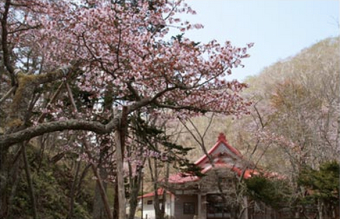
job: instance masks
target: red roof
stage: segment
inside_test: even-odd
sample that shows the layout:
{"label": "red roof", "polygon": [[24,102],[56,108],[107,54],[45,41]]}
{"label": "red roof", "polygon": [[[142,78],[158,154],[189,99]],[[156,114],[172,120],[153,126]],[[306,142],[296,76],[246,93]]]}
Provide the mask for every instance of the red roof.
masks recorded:
{"label": "red roof", "polygon": [[[227,168],[234,172],[239,176],[241,176],[243,172],[243,177],[247,179],[247,178],[251,177],[252,174],[257,174],[257,172],[252,169],[247,169],[243,170],[240,168],[235,166],[235,164],[229,163],[227,163],[221,159],[216,159],[213,165],[217,168]],[[227,141],[224,134],[222,133],[221,132],[216,143],[208,152],[209,155],[212,155],[214,151],[215,151],[220,147],[224,145],[232,154],[227,155],[228,157],[232,156],[242,160],[244,159],[240,152],[235,148],[230,145]],[[196,181],[200,179],[198,176],[194,176],[188,173],[179,173],[169,176],[169,183],[180,183],[191,182]],[[206,154],[199,159],[195,162],[195,165],[200,166],[203,168],[201,172],[206,173],[213,168],[211,164],[203,166],[205,165],[203,164],[210,163]]]}
{"label": "red roof", "polygon": [[[223,144],[232,152],[237,156],[242,159],[243,159],[243,157],[239,151],[235,148],[230,145],[227,141],[225,135],[222,133],[220,133],[218,137],[218,141],[215,144],[208,152],[209,155],[213,153],[220,145],[221,143]],[[207,157],[208,156],[204,155],[194,163],[197,165],[201,164]]]}
{"label": "red roof", "polygon": [[196,181],[200,179],[198,176],[194,176],[189,174],[183,173],[179,173],[171,175],[170,174],[168,181],[170,183],[180,183],[191,182]]}
{"label": "red roof", "polygon": [[[142,196],[138,196],[138,198],[142,198],[153,197],[155,194],[155,192],[151,192],[146,194],[145,194]],[[163,195],[164,191],[164,189],[163,188],[159,188],[157,191],[158,196],[159,195]],[[171,193],[167,191],[168,195],[169,194]]]}
{"label": "red roof", "polygon": [[[243,170],[241,169],[226,163],[216,163],[214,164],[215,168],[227,168],[234,172],[235,173],[239,176],[241,176],[243,172],[243,178],[247,179],[251,177],[252,175],[256,175],[259,173],[253,169],[247,169]],[[207,172],[212,169],[212,165],[210,165],[210,166],[202,170],[202,172],[203,174]]]}

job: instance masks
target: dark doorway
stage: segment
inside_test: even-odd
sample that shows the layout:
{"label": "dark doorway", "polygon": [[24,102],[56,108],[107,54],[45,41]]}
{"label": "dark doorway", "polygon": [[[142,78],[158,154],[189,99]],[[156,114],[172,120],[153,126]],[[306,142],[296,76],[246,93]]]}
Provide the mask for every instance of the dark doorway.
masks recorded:
{"label": "dark doorway", "polygon": [[230,219],[231,217],[230,209],[228,207],[223,201],[223,198],[218,194],[209,194],[211,195],[207,195],[207,219]]}

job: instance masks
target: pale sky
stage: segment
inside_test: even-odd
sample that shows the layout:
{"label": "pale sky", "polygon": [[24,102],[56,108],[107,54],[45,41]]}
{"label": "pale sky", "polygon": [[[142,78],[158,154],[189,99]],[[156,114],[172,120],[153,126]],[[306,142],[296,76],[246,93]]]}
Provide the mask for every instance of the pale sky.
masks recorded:
{"label": "pale sky", "polygon": [[188,20],[193,23],[200,23],[204,25],[204,29],[187,32],[186,36],[196,41],[205,42],[215,39],[222,44],[229,39],[233,45],[242,47],[251,42],[255,43],[254,47],[249,50],[250,57],[243,62],[246,66],[243,68],[234,69],[232,77],[242,81],[248,76],[258,74],[264,68],[278,61],[294,55],[303,49],[308,47],[319,41],[329,37],[339,36],[339,0],[185,0],[198,14],[181,16],[182,20]]}

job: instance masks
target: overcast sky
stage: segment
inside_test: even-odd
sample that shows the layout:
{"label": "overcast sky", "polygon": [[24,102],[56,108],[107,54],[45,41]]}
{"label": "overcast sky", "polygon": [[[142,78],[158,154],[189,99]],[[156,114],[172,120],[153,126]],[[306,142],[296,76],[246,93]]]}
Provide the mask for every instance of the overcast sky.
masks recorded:
{"label": "overcast sky", "polygon": [[229,39],[235,46],[244,46],[248,43],[253,42],[255,43],[254,47],[249,51],[251,57],[244,61],[246,68],[236,69],[233,74],[233,77],[242,81],[249,75],[253,75],[257,74],[265,67],[293,55],[319,41],[332,36],[339,36],[339,0],[185,0],[197,13],[197,15],[188,15],[182,16],[183,20],[188,20],[194,23],[200,23],[204,25],[204,30],[196,30],[186,33],[186,36],[196,41],[205,42],[215,39],[222,43]]}

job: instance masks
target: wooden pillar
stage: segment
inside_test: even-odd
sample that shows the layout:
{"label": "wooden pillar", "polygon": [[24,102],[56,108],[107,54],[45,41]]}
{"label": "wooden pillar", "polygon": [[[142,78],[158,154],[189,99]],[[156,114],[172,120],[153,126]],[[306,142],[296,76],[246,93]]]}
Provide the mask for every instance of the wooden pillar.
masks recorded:
{"label": "wooden pillar", "polygon": [[200,219],[206,219],[207,217],[207,200],[206,202],[207,195],[203,195],[201,198],[202,203],[201,207],[202,205],[201,210],[201,214],[202,218]]}
{"label": "wooden pillar", "polygon": [[197,215],[198,213],[197,218],[200,219],[206,219],[207,215],[206,212],[206,195],[202,195],[200,192],[197,197],[198,197],[198,202],[197,204],[198,208]]}
{"label": "wooden pillar", "polygon": [[244,217],[242,218],[246,219],[249,219],[248,208],[249,210],[248,205],[248,200],[247,196],[244,196],[243,198],[245,210],[244,211],[244,215],[243,213]]}
{"label": "wooden pillar", "polygon": [[202,206],[201,193],[199,193],[197,194],[198,198],[198,202],[197,204],[198,206],[198,219],[203,219],[202,214]]}
{"label": "wooden pillar", "polygon": [[175,198],[176,198],[174,194],[170,194],[172,195],[169,197],[171,197],[170,210],[170,216],[175,217]]}

